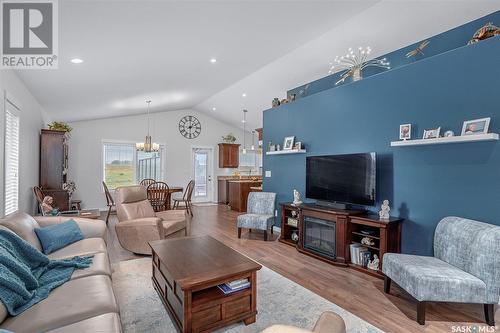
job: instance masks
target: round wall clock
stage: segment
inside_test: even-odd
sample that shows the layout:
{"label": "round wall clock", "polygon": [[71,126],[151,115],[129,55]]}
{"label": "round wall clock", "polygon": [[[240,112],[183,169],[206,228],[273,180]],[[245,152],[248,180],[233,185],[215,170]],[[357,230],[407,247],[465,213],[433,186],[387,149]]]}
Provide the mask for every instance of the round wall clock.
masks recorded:
{"label": "round wall clock", "polygon": [[196,117],[189,115],[182,118],[179,123],[179,130],[181,134],[182,135],[186,138],[189,139],[193,139],[197,137],[198,137],[201,132],[201,123]]}

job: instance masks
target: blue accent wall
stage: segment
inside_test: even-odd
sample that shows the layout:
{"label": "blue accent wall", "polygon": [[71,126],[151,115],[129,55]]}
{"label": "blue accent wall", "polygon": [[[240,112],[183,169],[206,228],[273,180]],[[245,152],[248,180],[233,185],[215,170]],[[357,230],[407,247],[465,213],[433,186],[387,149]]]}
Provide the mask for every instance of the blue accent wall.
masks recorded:
{"label": "blue accent wall", "polygon": [[[405,57],[407,53],[417,48],[423,40],[416,43],[400,49],[377,58],[386,58],[390,62],[393,69],[420,61],[425,59],[463,46],[467,44],[477,30],[489,22],[493,23],[500,27],[500,10],[488,15],[447,31],[435,36],[427,38],[430,42],[427,47],[423,50],[424,55],[419,54],[409,58]],[[325,77],[293,89],[288,91],[287,95],[295,94],[297,99],[312,95],[312,94],[335,87],[335,83],[340,79],[342,71]],[[362,72],[365,78],[385,71],[384,69],[369,67]],[[348,83],[353,80],[349,77],[345,82]],[[325,72],[327,67],[325,65]]]}
{"label": "blue accent wall", "polygon": [[463,121],[491,116],[490,132],[500,133],[500,35],[473,45],[459,48],[352,83],[325,90],[264,112],[264,147],[270,142],[282,144],[284,136],[294,135],[306,145],[307,154],[264,156],[263,169],[272,171],[272,178],[264,178],[264,190],[277,192],[278,202],[291,201],[294,188],[305,194],[305,156],[367,152],[377,152],[378,204],[372,210],[377,211],[382,199],[389,199],[392,207],[391,215],[404,217],[402,244],[403,253],[432,255],[433,232],[440,219],[449,215],[461,216],[500,225],[500,141],[405,147],[390,147],[390,141],[398,140],[399,124],[413,123],[412,138],[421,138],[423,129],[441,126],[442,132],[451,129],[459,136]]}

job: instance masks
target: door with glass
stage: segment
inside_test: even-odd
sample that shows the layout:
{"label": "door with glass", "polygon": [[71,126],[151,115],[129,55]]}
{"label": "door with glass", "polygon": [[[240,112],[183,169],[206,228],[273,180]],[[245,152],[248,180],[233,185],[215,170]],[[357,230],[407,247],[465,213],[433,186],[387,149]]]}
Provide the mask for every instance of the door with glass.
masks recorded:
{"label": "door with glass", "polygon": [[193,148],[192,169],[193,178],[195,181],[195,186],[192,198],[193,202],[213,202],[213,184],[212,180],[213,176],[212,174],[213,170],[212,166],[213,162],[213,148]]}

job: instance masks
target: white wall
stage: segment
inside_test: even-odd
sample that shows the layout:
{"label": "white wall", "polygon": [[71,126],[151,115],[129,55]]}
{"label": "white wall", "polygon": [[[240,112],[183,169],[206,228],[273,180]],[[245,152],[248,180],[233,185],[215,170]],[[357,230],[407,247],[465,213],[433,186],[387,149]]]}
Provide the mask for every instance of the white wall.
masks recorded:
{"label": "white wall", "polygon": [[[171,186],[185,186],[191,178],[191,150],[193,146],[213,147],[214,155],[214,162],[213,197],[216,201],[217,183],[217,175],[232,174],[235,169],[218,169],[218,148],[217,144],[221,142],[221,137],[231,132],[238,138],[237,143],[242,144],[242,130],[222,122],[205,114],[192,110],[178,110],[151,114],[151,134],[154,142],[166,145],[166,160],[165,181]],[[143,142],[147,130],[146,115],[138,115],[69,123],[73,128],[69,142],[69,179],[75,181],[77,188],[74,197],[82,200],[85,208],[104,208],[106,203],[101,184],[102,178],[102,142],[108,140],[136,142]],[[202,127],[201,134],[195,139],[186,139],[179,133],[178,126],[179,120],[186,115],[194,115],[200,120]],[[251,146],[251,134],[247,134],[247,147]]]}
{"label": "white wall", "polygon": [[4,94],[6,90],[8,95],[13,97],[21,110],[20,129],[20,175],[19,210],[29,213],[34,213],[36,206],[32,191],[32,187],[39,184],[39,146],[40,130],[49,119],[43,109],[37,101],[27,89],[23,83],[12,70],[0,70],[0,90],[1,94],[0,113],[0,152],[1,156],[0,171],[0,215],[3,214],[4,194],[4,141],[5,127],[4,127],[5,115]]}

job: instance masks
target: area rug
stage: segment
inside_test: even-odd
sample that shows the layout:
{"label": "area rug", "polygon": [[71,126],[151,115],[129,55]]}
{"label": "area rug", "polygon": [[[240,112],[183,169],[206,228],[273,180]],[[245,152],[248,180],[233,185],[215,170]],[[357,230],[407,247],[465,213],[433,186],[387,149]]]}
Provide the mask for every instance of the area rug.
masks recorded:
{"label": "area rug", "polygon": [[[349,312],[275,272],[265,267],[258,272],[257,299],[258,313],[256,323],[246,326],[242,323],[234,324],[215,332],[236,333],[257,333],[274,324],[286,324],[308,329],[312,328],[322,312],[329,310],[337,313],[345,319],[348,333],[368,333],[383,332]],[[152,287],[151,274],[151,258],[143,258],[134,260],[124,261],[113,265],[113,286],[120,308],[120,314],[124,333],[166,333],[173,333],[177,332],[156,292]]]}

